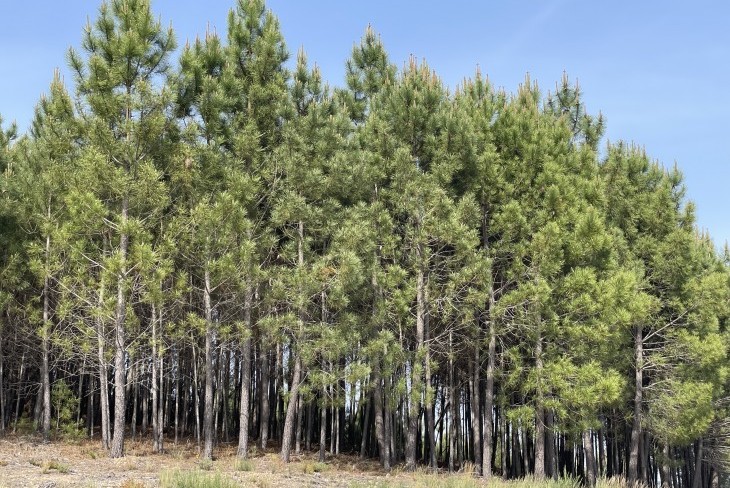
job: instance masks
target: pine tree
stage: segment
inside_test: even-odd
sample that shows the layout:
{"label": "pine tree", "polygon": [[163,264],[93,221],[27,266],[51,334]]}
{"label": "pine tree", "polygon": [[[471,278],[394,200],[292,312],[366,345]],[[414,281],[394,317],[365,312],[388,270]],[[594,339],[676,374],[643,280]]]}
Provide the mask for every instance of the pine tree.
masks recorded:
{"label": "pine tree", "polygon": [[32,138],[24,143],[21,157],[15,170],[13,190],[16,194],[17,205],[16,212],[28,236],[26,253],[30,269],[40,289],[41,302],[37,311],[34,303],[28,313],[32,317],[36,317],[41,343],[41,383],[43,403],[41,429],[44,440],[49,441],[51,418],[50,349],[54,328],[53,324],[58,321],[55,310],[59,305],[55,296],[56,282],[62,267],[64,242],[65,238],[60,230],[62,222],[66,219],[65,200],[69,180],[68,175],[73,173],[73,163],[78,151],[79,134],[71,99],[67,93],[57,71],[47,97],[43,97],[37,107],[31,133]]}
{"label": "pine tree", "polygon": [[245,203],[247,215],[251,225],[242,248],[247,251],[241,255],[244,274],[242,281],[244,337],[242,341],[242,365],[243,375],[241,387],[238,456],[244,459],[247,455],[250,424],[251,400],[248,393],[251,381],[252,338],[254,334],[253,308],[259,305],[253,302],[253,295],[263,278],[262,270],[272,251],[272,240],[268,223],[272,195],[270,191],[276,182],[278,172],[273,156],[282,141],[282,122],[289,116],[287,82],[289,75],[284,65],[289,56],[276,17],[259,1],[240,1],[229,15],[228,29],[227,68],[232,71],[231,82],[225,86],[233,100],[233,136],[230,141],[230,147],[235,163],[234,170],[230,176],[231,190],[241,203]]}
{"label": "pine tree", "polygon": [[154,163],[167,123],[165,109],[170,96],[154,86],[168,70],[168,59],[175,46],[175,39],[171,29],[165,30],[153,16],[148,0],[115,0],[102,4],[95,24],[86,26],[82,46],[86,56],[85,61],[72,49],[69,54],[70,64],[75,73],[86,122],[87,151],[95,151],[99,167],[105,169],[103,176],[110,179],[103,182],[108,191],[110,231],[114,237],[116,268],[116,306],[114,314],[115,347],[114,376],[114,429],[110,453],[111,457],[121,457],[124,453],[124,432],[126,405],[126,366],[129,287],[129,260],[130,240],[143,217],[155,211],[152,202],[160,203],[157,185],[161,184],[161,176]]}

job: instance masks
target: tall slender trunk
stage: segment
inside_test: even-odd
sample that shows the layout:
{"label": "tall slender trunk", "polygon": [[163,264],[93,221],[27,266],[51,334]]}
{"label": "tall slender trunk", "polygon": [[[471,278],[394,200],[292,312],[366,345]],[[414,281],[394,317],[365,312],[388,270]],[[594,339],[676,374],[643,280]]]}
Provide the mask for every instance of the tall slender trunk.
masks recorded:
{"label": "tall slender trunk", "polygon": [[302,396],[298,396],[296,422],[295,445],[295,454],[300,456],[301,452],[302,435],[304,420],[304,404]]}
{"label": "tall slender trunk", "polygon": [[[433,402],[430,398],[431,396],[430,392],[432,388],[431,379],[431,369],[430,332],[429,316],[426,310],[424,318],[424,345],[425,351],[424,366],[425,378],[424,393],[425,409],[426,429],[428,437],[429,465],[432,470],[437,470],[435,431],[435,424]],[[427,311],[428,301],[428,284],[424,284],[424,307]]]}
{"label": "tall slender trunk", "polygon": [[[373,395],[369,401],[360,400],[366,404],[360,407],[363,412],[361,436],[360,459],[366,459],[367,447],[369,435],[371,411],[373,408],[374,401],[375,396],[373,391]],[[373,380],[371,375],[371,385],[374,385]]]}
{"label": "tall slender trunk", "polygon": [[423,261],[423,244],[419,243],[416,246],[417,271],[416,282],[416,353],[411,369],[411,399],[406,447],[406,470],[414,470],[416,466],[418,427],[418,421],[420,416],[424,386],[423,378],[425,370],[421,370],[426,358],[425,343],[426,309],[426,280]]}
{"label": "tall slender trunk", "polygon": [[671,488],[671,481],[670,449],[668,442],[664,442],[662,450],[661,475],[661,488]]}
{"label": "tall slender trunk", "polygon": [[[141,363],[138,367],[132,366],[130,369],[130,374],[131,378],[128,379],[128,385],[132,385],[133,396],[132,405],[131,430],[131,438],[135,440],[136,436],[137,415],[140,392],[140,380],[138,379],[144,377],[144,367]],[[143,407],[146,406],[146,399],[142,399]]]}
{"label": "tall slender trunk", "polygon": [[289,394],[290,398],[287,407],[282,440],[281,456],[283,461],[287,464],[290,460],[290,454],[294,431],[294,423],[296,418],[296,414],[301,371],[301,359],[298,354],[294,361],[294,368],[291,387]]}
{"label": "tall slender trunk", "polygon": [[81,419],[82,411],[83,388],[84,384],[84,379],[86,368],[86,353],[84,355],[81,368],[79,372],[79,381],[77,397],[78,401],[76,423],[76,427],[79,428]]}
{"label": "tall slender trunk", "polygon": [[[164,440],[165,418],[166,407],[169,403],[170,394],[165,395],[164,384],[164,355],[162,351],[158,350],[159,357],[158,378],[159,385],[158,390],[160,398],[159,401],[159,410],[156,414],[158,417],[158,438],[159,452],[164,452]],[[159,319],[160,335],[162,328],[162,316],[160,311]],[[164,398],[168,398],[168,402],[164,403]]]}
{"label": "tall slender trunk", "polygon": [[327,410],[327,406],[326,402],[327,394],[326,387],[323,387],[321,393],[320,418],[319,452],[319,461],[324,463],[326,451],[326,438]]}
{"label": "tall slender trunk", "polygon": [[192,363],[193,365],[193,390],[195,414],[195,425],[196,427],[195,434],[198,450],[201,451],[201,433],[200,410],[199,380],[198,369],[198,361],[195,344],[193,343],[192,349],[193,359]]}
{"label": "tall slender trunk", "polygon": [[456,389],[454,371],[453,333],[450,329],[448,343],[449,350],[448,369],[448,378],[449,382],[448,386],[449,400],[449,418],[451,426],[449,430],[449,452],[448,467],[450,473],[455,470],[458,440],[458,418],[456,412],[459,407],[456,400]]}
{"label": "tall slender trunk", "polygon": [[241,366],[242,372],[241,390],[239,420],[239,441],[237,454],[239,458],[243,459],[247,458],[249,436],[250,400],[251,370],[251,341],[252,325],[251,321],[252,303],[252,291],[251,284],[247,283],[244,295],[244,323],[247,335],[243,342],[242,351],[242,362]]}
{"label": "tall slender trunk", "polygon": [[472,441],[473,457],[476,473],[482,474],[481,465],[482,457],[481,453],[482,445],[480,409],[480,402],[479,387],[480,377],[479,373],[480,369],[480,351],[478,346],[480,338],[477,330],[477,336],[474,342],[473,356],[470,360],[470,366],[469,370],[470,376],[469,380],[470,392],[470,418],[472,430]]}
{"label": "tall slender trunk", "polygon": [[692,488],[700,488],[701,484],[702,476],[702,466],[704,453],[703,452],[703,438],[700,438],[697,443],[697,447],[696,451],[694,472],[692,484]]}
{"label": "tall slender trunk", "polygon": [[157,453],[161,451],[160,438],[159,434],[160,428],[158,421],[159,419],[157,414],[158,410],[159,393],[157,379],[157,313],[155,305],[152,305],[151,315],[152,327],[152,379],[151,384],[152,406],[152,426],[153,448],[153,452]]}
{"label": "tall slender trunk", "polygon": [[[43,307],[42,346],[42,361],[41,376],[43,392],[42,436],[44,441],[48,442],[50,434],[51,410],[51,395],[49,365],[49,337],[51,325],[50,316],[50,279],[49,275],[50,271],[49,267],[50,259],[50,235],[47,234],[45,244],[45,263],[43,293]],[[49,204],[48,209],[48,216],[50,219],[50,213],[51,209]]]}
{"label": "tall slender trunk", "polygon": [[523,476],[521,459],[519,435],[518,429],[515,425],[516,421],[510,421],[511,445],[512,449],[511,454],[511,464],[512,472],[513,476],[518,478]]}
{"label": "tall slender trunk", "polygon": [[628,478],[631,483],[638,481],[639,475],[639,465],[641,426],[641,420],[643,396],[643,331],[642,326],[637,326],[635,332],[635,383],[634,412],[630,443],[630,448]]}
{"label": "tall slender trunk", "polygon": [[[488,317],[489,324],[488,329],[488,353],[486,375],[486,385],[484,402],[483,433],[484,437],[482,463],[482,471],[484,478],[488,480],[492,477],[493,471],[492,461],[493,453],[492,439],[494,431],[493,419],[494,401],[494,375],[496,356],[496,333],[494,321],[491,317]],[[493,309],[494,293],[490,290],[489,307],[488,314]]]}
{"label": "tall slender trunk", "polygon": [[202,456],[203,459],[211,460],[213,448],[213,397],[214,393],[213,388],[214,375],[213,364],[213,329],[212,318],[211,295],[210,273],[208,264],[206,264],[204,271],[204,300],[206,327],[205,340],[205,386],[203,427],[204,445]]}
{"label": "tall slender trunk", "polygon": [[389,447],[390,459],[389,459],[391,466],[395,460],[398,459],[399,455],[396,442],[396,428],[394,425],[395,412],[391,412],[388,401],[388,394],[393,391],[392,388],[392,377],[386,376],[384,383],[384,399],[385,433],[386,441]]}
{"label": "tall slender trunk", "polygon": [[[284,462],[288,463],[290,459],[290,454],[294,431],[299,390],[300,386],[300,378],[302,366],[301,361],[301,357],[297,349],[298,345],[296,342],[303,340],[305,313],[305,309],[303,305],[299,311],[297,340],[292,342],[290,350],[290,358],[293,354],[294,360],[294,369],[289,394],[289,401],[287,406],[282,438],[281,456]],[[298,266],[301,270],[304,265],[304,225],[303,221],[299,221],[298,226]],[[323,310],[325,297],[323,292]],[[302,289],[299,294],[303,294]]]}
{"label": "tall slender trunk", "polygon": [[545,415],[546,420],[545,445],[546,443],[545,454],[546,476],[550,477],[557,480],[558,476],[558,471],[555,465],[555,434],[554,430],[555,420],[554,412],[552,410],[548,410]]}
{"label": "tall slender trunk", "polygon": [[175,350],[175,403],[174,426],[174,443],[176,446],[178,442],[179,428],[179,421],[180,385],[180,354],[179,350],[176,345]]}
{"label": "tall slender trunk", "polygon": [[373,399],[375,418],[375,431],[378,444],[380,461],[383,468],[387,471],[391,470],[390,461],[390,455],[389,442],[386,438],[385,425],[383,411],[383,393],[380,363],[378,358],[374,358],[373,373],[372,380],[374,385],[373,394]]}
{"label": "tall slender trunk", "polygon": [[313,402],[310,402],[307,407],[307,424],[305,440],[305,448],[308,452],[311,450],[314,422],[314,410],[315,410]]}
{"label": "tall slender trunk", "polygon": [[590,430],[585,430],[582,434],[582,440],[585,459],[585,481],[588,487],[593,487],[596,485],[596,463],[594,453],[593,437]]}
{"label": "tall slender trunk", "polygon": [[408,422],[406,436],[405,452],[406,470],[415,470],[416,466],[416,449],[418,429],[418,418],[420,415],[420,403],[417,394],[416,375],[414,372],[415,364],[411,362],[411,385],[408,393],[410,400],[410,404],[408,410]]}
{"label": "tall slender trunk", "polygon": [[129,237],[127,233],[129,199],[126,193],[122,200],[121,218],[120,227],[122,231],[120,237],[119,257],[121,262],[120,269],[117,279],[117,297],[115,315],[115,369],[114,380],[115,384],[114,429],[110,453],[110,457],[117,458],[124,456],[124,435],[126,406],[125,363],[126,346],[125,331],[126,307],[125,282],[127,271],[127,256]]}
{"label": "tall slender trunk", "polygon": [[505,410],[505,402],[503,397],[500,398],[499,413],[499,424],[502,431],[500,443],[501,445],[501,464],[502,478],[507,479],[509,475],[508,467],[509,447],[509,442],[507,424]]}
{"label": "tall slender trunk", "polygon": [[541,320],[539,313],[537,319],[537,338],[535,348],[535,352],[537,384],[535,415],[535,444],[534,448],[535,458],[535,462],[534,475],[536,479],[543,479],[545,476],[545,414],[543,400],[542,382],[543,370],[543,344]]}
{"label": "tall slender trunk", "polygon": [[267,447],[269,432],[270,402],[269,388],[270,378],[269,372],[270,370],[270,360],[268,351],[263,344],[264,340],[262,337],[260,352],[260,375],[261,379],[259,388],[260,392],[259,439],[260,447],[263,451]]}
{"label": "tall slender trunk", "polygon": [[14,422],[13,430],[13,434],[16,433],[20,412],[21,393],[20,391],[25,371],[25,363],[26,349],[25,347],[21,356],[21,361],[19,369],[18,380],[18,384],[16,394],[16,402]]}

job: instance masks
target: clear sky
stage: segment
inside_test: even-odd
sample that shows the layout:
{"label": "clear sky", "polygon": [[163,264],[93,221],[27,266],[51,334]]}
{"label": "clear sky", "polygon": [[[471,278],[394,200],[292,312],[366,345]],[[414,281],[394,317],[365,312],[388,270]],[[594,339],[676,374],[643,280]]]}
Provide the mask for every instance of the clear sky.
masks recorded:
{"label": "clear sky", "polygon": [[[279,18],[287,44],[293,55],[302,46],[333,86],[344,83],[344,62],[369,23],[380,33],[392,60],[401,67],[411,54],[425,59],[451,88],[480,67],[493,83],[513,93],[528,71],[544,92],[555,87],[564,72],[581,83],[589,113],[601,111],[607,119],[607,138],[612,141],[621,139],[643,145],[651,156],[668,166],[676,163],[685,175],[689,198],[696,202],[699,227],[709,230],[718,246],[730,240],[730,34],[730,1],[623,0],[602,2],[579,0],[512,1],[366,0],[269,0],[268,5]],[[0,0],[0,113],[6,121],[16,120],[21,130],[27,128],[37,99],[47,88],[56,67],[67,73],[65,57],[69,45],[79,47],[82,29],[88,17],[95,18],[99,0]],[[225,16],[236,0],[153,0],[153,7],[165,24],[172,21],[180,44],[205,32],[207,24],[225,34]]]}

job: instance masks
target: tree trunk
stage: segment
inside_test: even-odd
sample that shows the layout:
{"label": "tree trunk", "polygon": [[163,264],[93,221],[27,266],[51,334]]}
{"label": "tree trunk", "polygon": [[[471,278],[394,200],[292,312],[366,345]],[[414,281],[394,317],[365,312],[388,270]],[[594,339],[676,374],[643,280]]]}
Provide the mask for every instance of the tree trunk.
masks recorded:
{"label": "tree trunk", "polygon": [[693,477],[692,488],[700,488],[701,485],[702,475],[703,449],[703,440],[701,437],[698,441],[697,446],[695,460],[694,474]]}
{"label": "tree trunk", "polygon": [[199,380],[198,369],[198,361],[195,344],[193,343],[192,349],[193,357],[193,386],[194,404],[195,412],[196,440],[199,453],[201,450],[201,433],[200,410]]}
{"label": "tree trunk", "polygon": [[[424,320],[425,326],[425,336],[424,340],[425,356],[424,362],[425,382],[424,394],[426,429],[429,442],[428,447],[429,455],[428,462],[431,469],[435,471],[437,469],[434,416],[434,410],[431,395],[432,386],[431,381],[431,355],[429,341],[430,341],[429,318],[427,311]],[[427,310],[428,296],[427,283],[424,287],[424,308]]]}
{"label": "tree trunk", "polygon": [[[84,355],[81,368],[79,372],[79,381],[77,397],[78,401],[76,423],[76,427],[79,428],[81,419],[82,411],[83,388],[84,384],[84,379],[86,367],[86,353]],[[2,377],[0,373],[0,386]]]}
{"label": "tree trunk", "polygon": [[115,333],[116,337],[115,348],[115,381],[114,429],[110,453],[110,457],[117,458],[124,456],[124,436],[126,405],[125,364],[126,345],[125,332],[126,307],[125,282],[127,271],[127,263],[128,235],[126,230],[128,218],[129,197],[124,195],[122,203],[120,228],[121,228],[119,255],[121,263],[119,274],[117,278],[117,297],[115,313]]}
{"label": "tree trunk", "polygon": [[669,445],[666,441],[663,446],[662,454],[661,473],[661,484],[662,488],[670,488],[672,483],[671,482],[670,451]]}
{"label": "tree trunk", "polygon": [[269,428],[270,406],[269,386],[270,380],[269,374],[270,366],[270,360],[268,351],[264,349],[263,343],[260,351],[261,373],[260,398],[259,439],[261,449],[265,450],[268,442]]}
{"label": "tree trunk", "polygon": [[449,418],[451,425],[449,432],[449,453],[448,466],[449,472],[453,472],[456,466],[457,446],[459,442],[458,433],[458,428],[459,422],[457,412],[460,406],[457,404],[456,389],[454,371],[453,331],[449,331],[449,344],[448,375],[449,383],[448,387],[449,393]]}
{"label": "tree trunk", "polygon": [[[43,392],[42,434],[44,442],[48,442],[50,434],[51,410],[51,394],[49,364],[49,337],[51,324],[50,319],[50,285],[49,281],[50,241],[50,235],[47,235],[45,246],[45,272],[43,290],[43,316],[42,337],[42,361],[41,376]],[[50,205],[48,208],[48,215],[50,218]]]}
{"label": "tree trunk", "polygon": [[474,342],[473,358],[470,359],[470,365],[469,370],[470,376],[469,380],[470,392],[470,417],[472,432],[472,447],[473,451],[472,455],[476,471],[479,476],[482,472],[481,466],[482,456],[482,442],[481,427],[480,404],[479,386],[480,380],[479,374],[481,361],[480,356],[480,351],[478,346],[480,338],[478,330]]}
{"label": "tree trunk", "polygon": [[551,409],[546,412],[546,426],[545,433],[546,443],[545,454],[546,476],[550,477],[557,480],[558,476],[558,471],[555,465],[555,445],[554,422],[554,413]]}
{"label": "tree trunk", "polygon": [[[484,404],[483,428],[484,438],[484,444],[482,460],[482,470],[484,478],[488,480],[492,477],[493,472],[492,459],[493,415],[494,399],[494,376],[496,349],[496,333],[493,319],[489,318],[488,337],[488,355],[486,375],[486,386]],[[492,291],[490,291],[490,310],[494,300]]]}
{"label": "tree trunk", "polygon": [[[282,437],[281,458],[287,464],[290,460],[291,443],[293,439],[300,383],[300,378],[302,366],[300,354],[295,351],[297,345],[293,340],[290,349],[290,357],[294,354],[294,369],[289,394],[289,401],[287,406]],[[299,220],[298,227],[298,266],[301,270],[304,265],[304,223]],[[302,341],[304,330],[305,310],[303,306],[299,311],[298,328],[298,339]],[[324,292],[322,306],[324,308]],[[300,290],[300,294],[304,292]]]}
{"label": "tree trunk", "polygon": [[242,352],[242,365],[241,363],[242,375],[239,420],[239,441],[237,454],[239,458],[244,459],[247,457],[249,436],[249,422],[251,371],[251,341],[252,325],[251,321],[252,301],[252,290],[249,282],[246,287],[244,298],[244,323],[247,335],[243,343]]}
{"label": "tree trunk", "polygon": [[639,477],[639,465],[641,426],[641,420],[643,396],[643,331],[641,326],[637,326],[635,332],[635,388],[633,421],[631,433],[628,478],[630,483],[634,483],[638,481]]}
{"label": "tree trunk", "polygon": [[418,427],[418,418],[420,414],[420,407],[416,391],[416,373],[414,372],[415,366],[414,362],[411,362],[411,384],[410,391],[406,393],[409,395],[410,403],[408,407],[408,422],[406,436],[405,454],[406,470],[410,471],[415,470],[416,464],[416,439]]}
{"label": "tree trunk", "polygon": [[593,438],[590,430],[585,430],[582,434],[583,447],[585,458],[585,482],[588,487],[594,487],[596,484],[596,465],[594,453]]}
{"label": "tree trunk", "polygon": [[499,424],[502,431],[501,434],[501,462],[502,478],[507,480],[509,472],[508,469],[509,445],[508,447],[509,441],[505,410],[505,402],[500,399],[499,414]]}
{"label": "tree trunk", "polygon": [[539,480],[544,479],[545,475],[545,413],[543,403],[543,395],[541,383],[543,372],[543,341],[541,327],[541,317],[538,316],[537,331],[538,336],[535,347],[536,373],[538,383],[537,386],[535,416],[535,444],[534,448],[535,458],[534,477]]}
{"label": "tree trunk", "polygon": [[297,399],[296,431],[295,436],[295,454],[300,456],[301,452],[302,435],[304,419],[304,405],[302,397],[299,395]]}
{"label": "tree trunk", "polygon": [[174,443],[176,446],[178,442],[179,428],[179,424],[180,390],[180,354],[179,349],[175,346],[175,377],[174,381],[175,385],[175,403],[174,426]]}
{"label": "tree trunk", "polygon": [[387,471],[391,470],[390,461],[390,450],[389,441],[386,437],[385,426],[383,411],[383,391],[380,364],[378,359],[374,358],[375,361],[373,373],[373,382],[374,386],[373,393],[373,399],[375,418],[375,431],[378,444],[380,461],[383,468]]}
{"label": "tree trunk", "polygon": [[326,398],[327,396],[326,387],[323,387],[321,392],[320,419],[319,451],[319,461],[323,463],[325,459],[326,441],[326,435],[327,413]]}
{"label": "tree trunk", "polygon": [[[362,433],[360,451],[360,459],[366,459],[368,439],[369,435],[371,410],[373,409],[373,405],[375,401],[375,395],[374,391],[370,402],[368,400],[365,405],[361,407],[363,411]],[[371,376],[371,384],[374,385],[374,381]],[[381,421],[382,419],[382,411],[381,413]],[[377,443],[380,443],[379,439]],[[381,463],[382,465],[382,458]]]}
{"label": "tree trunk", "polygon": [[204,446],[202,454],[202,459],[212,460],[213,442],[213,399],[214,392],[213,385],[214,378],[213,359],[213,329],[212,318],[211,295],[210,274],[207,263],[204,272],[204,300],[206,327],[205,340],[205,376],[204,411],[203,426]]}
{"label": "tree trunk", "polygon": [[158,410],[159,393],[157,379],[157,318],[156,307],[152,304],[152,315],[151,319],[152,323],[152,379],[151,383],[152,405],[152,426],[153,448],[153,453],[159,453],[161,449],[159,434],[160,428],[158,421],[159,419],[157,414]]}

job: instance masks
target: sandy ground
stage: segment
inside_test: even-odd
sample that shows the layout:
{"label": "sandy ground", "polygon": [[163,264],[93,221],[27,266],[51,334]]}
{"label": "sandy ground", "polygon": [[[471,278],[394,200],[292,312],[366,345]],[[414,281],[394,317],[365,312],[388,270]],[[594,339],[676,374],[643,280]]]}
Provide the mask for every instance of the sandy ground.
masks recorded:
{"label": "sandy ground", "polygon": [[[126,442],[124,459],[110,459],[97,442],[84,442],[80,444],[67,444],[56,442],[44,444],[34,437],[0,437],[0,487],[116,487],[135,488],[160,486],[160,476],[169,475],[177,470],[202,472],[195,444],[166,444],[164,454],[152,454],[150,440]],[[326,465],[317,464],[317,453],[307,453],[300,456],[293,456],[290,464],[283,464],[275,450],[253,453],[246,471],[241,471],[235,456],[235,445],[220,445],[215,452],[212,466],[202,466],[206,473],[217,473],[236,482],[242,486],[263,487],[357,487],[410,486],[413,474],[395,471],[391,474],[382,473],[376,460],[361,461],[355,456],[344,455],[327,459]],[[434,486],[438,486],[440,476],[433,475]]]}

